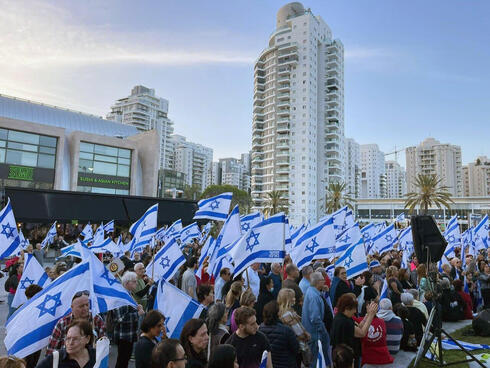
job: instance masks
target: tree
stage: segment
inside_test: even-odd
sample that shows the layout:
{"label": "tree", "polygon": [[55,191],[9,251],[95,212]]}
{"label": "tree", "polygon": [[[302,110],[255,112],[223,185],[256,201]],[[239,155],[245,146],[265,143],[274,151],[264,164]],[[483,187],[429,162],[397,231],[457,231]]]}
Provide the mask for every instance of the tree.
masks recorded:
{"label": "tree", "polygon": [[186,185],[184,188],[183,193],[183,197],[186,199],[195,200],[199,199],[200,195],[201,195],[201,191],[199,186],[195,184],[191,185],[193,186]]}
{"label": "tree", "polygon": [[239,204],[240,214],[246,214],[250,212],[252,202],[250,194],[245,191],[241,190],[234,186],[230,185],[212,185],[207,187],[201,195],[200,198],[201,199],[209,198],[227,192],[232,192],[233,196],[231,204],[230,209],[233,209],[235,205]]}
{"label": "tree", "polygon": [[354,205],[355,200],[352,198],[350,193],[346,193],[347,185],[346,183],[330,182],[326,189],[325,202],[324,206],[326,213],[332,213],[345,206],[347,206],[351,209],[354,209]]}
{"label": "tree", "polygon": [[279,212],[283,212],[288,213],[288,200],[282,197],[282,192],[273,190],[273,191],[267,193],[265,205],[264,212],[267,216],[273,216]]}
{"label": "tree", "polygon": [[427,214],[429,207],[434,205],[440,208],[443,206],[450,210],[450,203],[454,203],[448,190],[448,186],[441,185],[442,179],[437,177],[437,175],[428,175],[418,174],[415,181],[415,185],[417,189],[415,192],[406,193],[405,208],[409,208],[409,213],[411,214],[417,206],[423,211],[423,214]]}

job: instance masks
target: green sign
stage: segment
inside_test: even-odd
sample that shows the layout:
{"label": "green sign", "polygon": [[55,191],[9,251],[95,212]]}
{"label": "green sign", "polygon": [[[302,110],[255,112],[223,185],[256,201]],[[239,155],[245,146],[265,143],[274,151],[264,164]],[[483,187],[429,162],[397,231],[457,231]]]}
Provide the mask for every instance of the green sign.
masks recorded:
{"label": "green sign", "polygon": [[83,173],[79,172],[77,186],[87,186],[108,188],[121,189],[125,190],[129,190],[130,186],[130,180],[129,178],[114,176],[95,174]]}
{"label": "green sign", "polygon": [[34,172],[34,168],[32,167],[16,166],[11,165],[10,167],[9,165],[8,179],[24,180],[28,181],[32,181],[33,180]]}

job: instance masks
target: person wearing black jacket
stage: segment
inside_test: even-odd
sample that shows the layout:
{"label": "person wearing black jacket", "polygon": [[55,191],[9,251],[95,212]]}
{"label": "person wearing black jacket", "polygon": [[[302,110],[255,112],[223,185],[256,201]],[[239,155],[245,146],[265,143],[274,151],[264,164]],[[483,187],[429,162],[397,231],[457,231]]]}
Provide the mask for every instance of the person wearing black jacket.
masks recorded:
{"label": "person wearing black jacket", "polygon": [[284,325],[280,322],[278,317],[279,309],[278,303],[274,300],[266,304],[263,309],[263,322],[260,326],[259,329],[267,338],[271,346],[272,364],[273,368],[296,368],[296,357],[299,351],[299,344],[295,334],[289,326]]}
{"label": "person wearing black jacket", "polygon": [[267,277],[262,278],[260,282],[260,289],[256,304],[253,306],[256,311],[257,324],[261,325],[262,321],[262,315],[264,307],[266,304],[275,299],[273,293],[271,291],[274,285],[273,281],[271,277],[265,276]]}

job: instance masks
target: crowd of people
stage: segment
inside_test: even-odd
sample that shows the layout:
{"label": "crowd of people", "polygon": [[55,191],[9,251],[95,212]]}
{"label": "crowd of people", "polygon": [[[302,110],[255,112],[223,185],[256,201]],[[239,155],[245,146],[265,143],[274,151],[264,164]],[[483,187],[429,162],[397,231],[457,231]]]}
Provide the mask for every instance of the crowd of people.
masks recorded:
{"label": "crowd of people", "polygon": [[[153,308],[157,281],[144,274],[155,250],[147,249],[131,258],[127,253],[121,259],[125,267],[119,274],[121,284],[133,297],[139,307],[124,306],[102,315],[91,315],[88,291],[73,293],[71,312],[56,323],[48,343],[45,358],[40,350],[23,359],[0,357],[0,367],[53,367],[92,367],[95,363],[94,340],[106,336],[117,349],[116,368],[128,367],[130,360],[134,359],[136,367],[243,368],[259,367],[266,351],[267,367],[282,368],[316,367],[319,351],[326,365],[338,368],[359,367],[364,364],[391,365],[400,350],[415,351],[420,343],[432,309],[440,302],[442,321],[455,321],[472,318],[478,307],[490,309],[490,249],[475,256],[457,254],[440,270],[434,265],[420,264],[413,254],[407,268],[402,268],[402,253],[396,250],[368,258],[369,269],[348,280],[346,268],[336,266],[330,260],[318,260],[299,270],[287,255],[282,263],[265,264],[255,263],[238,276],[228,268],[221,269],[216,280],[206,273],[207,260],[201,273],[196,275],[201,245],[196,240],[184,249],[187,262],[170,282],[204,306],[200,318],[189,319],[181,329],[180,339],[167,338],[164,315]],[[5,285],[10,305],[22,274],[23,255],[7,260],[5,271],[10,273]],[[53,280],[74,265],[78,260],[70,257],[59,261],[46,271]],[[43,250],[37,244],[25,250],[43,264]],[[26,298],[31,298],[42,289],[35,284],[26,288]],[[381,295],[386,280],[386,294]]]}

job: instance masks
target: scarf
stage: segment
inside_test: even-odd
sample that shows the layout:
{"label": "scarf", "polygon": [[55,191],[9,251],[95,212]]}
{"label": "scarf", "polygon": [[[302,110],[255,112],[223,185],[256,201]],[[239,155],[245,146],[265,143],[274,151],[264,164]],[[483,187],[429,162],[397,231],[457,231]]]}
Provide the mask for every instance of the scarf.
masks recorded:
{"label": "scarf", "polygon": [[377,317],[382,319],[386,321],[389,320],[390,320],[394,317],[396,317],[395,313],[391,310],[379,310],[376,315],[377,315]]}

